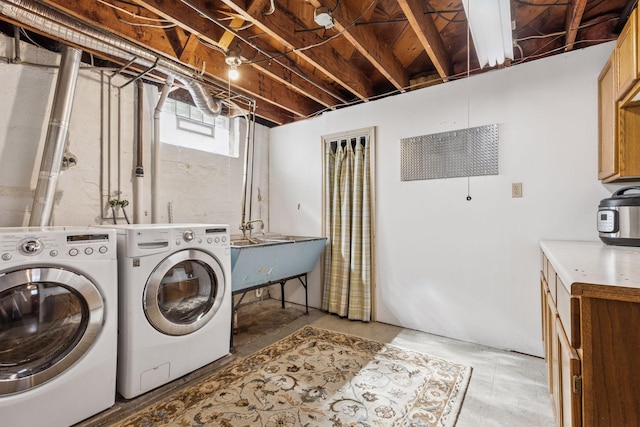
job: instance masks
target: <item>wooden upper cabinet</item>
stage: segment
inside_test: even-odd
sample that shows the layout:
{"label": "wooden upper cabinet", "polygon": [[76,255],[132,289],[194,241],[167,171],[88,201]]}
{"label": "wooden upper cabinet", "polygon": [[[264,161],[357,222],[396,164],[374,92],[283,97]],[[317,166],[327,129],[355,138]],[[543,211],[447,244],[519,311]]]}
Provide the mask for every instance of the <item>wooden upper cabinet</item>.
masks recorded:
{"label": "wooden upper cabinet", "polygon": [[616,99],[618,100],[624,97],[629,90],[635,83],[639,76],[638,53],[638,14],[637,9],[634,9],[618,38],[615,49],[615,53],[617,65],[617,78]]}
{"label": "wooden upper cabinet", "polygon": [[604,180],[614,175],[618,167],[618,157],[616,152],[617,140],[616,88],[615,50],[605,65],[598,78],[598,122],[599,126],[598,153],[599,162],[598,177],[600,180]]}
{"label": "wooden upper cabinet", "polygon": [[615,49],[599,75],[598,84],[598,178],[605,182],[640,181],[640,75],[639,54],[640,44],[638,26],[638,10],[634,9],[617,41]]}

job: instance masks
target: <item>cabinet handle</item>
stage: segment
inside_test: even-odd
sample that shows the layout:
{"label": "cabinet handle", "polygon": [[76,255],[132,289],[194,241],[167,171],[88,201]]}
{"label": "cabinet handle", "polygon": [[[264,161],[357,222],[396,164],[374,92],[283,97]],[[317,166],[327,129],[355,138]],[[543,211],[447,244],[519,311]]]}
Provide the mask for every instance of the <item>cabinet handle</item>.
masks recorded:
{"label": "cabinet handle", "polygon": [[574,394],[581,395],[582,393],[582,377],[579,375],[574,375],[573,378],[573,390],[572,390]]}

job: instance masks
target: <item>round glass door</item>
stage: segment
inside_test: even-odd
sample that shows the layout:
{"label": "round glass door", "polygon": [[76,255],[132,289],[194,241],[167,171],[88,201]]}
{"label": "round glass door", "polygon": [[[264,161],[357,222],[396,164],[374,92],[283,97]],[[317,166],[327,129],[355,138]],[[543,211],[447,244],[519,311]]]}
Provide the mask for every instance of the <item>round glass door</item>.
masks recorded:
{"label": "round glass door", "polygon": [[58,268],[30,268],[0,274],[0,395],[16,393],[35,387],[53,378],[63,372],[82,356],[96,339],[101,326],[104,313],[103,299],[96,287],[89,279],[74,272]]}
{"label": "round glass door", "polygon": [[177,252],[166,258],[157,266],[148,279],[144,294],[144,308],[147,318],[154,328],[163,333],[170,335],[184,335],[194,332],[207,324],[219,309],[225,292],[223,271],[218,261],[213,257],[201,251],[193,250],[186,250]]}

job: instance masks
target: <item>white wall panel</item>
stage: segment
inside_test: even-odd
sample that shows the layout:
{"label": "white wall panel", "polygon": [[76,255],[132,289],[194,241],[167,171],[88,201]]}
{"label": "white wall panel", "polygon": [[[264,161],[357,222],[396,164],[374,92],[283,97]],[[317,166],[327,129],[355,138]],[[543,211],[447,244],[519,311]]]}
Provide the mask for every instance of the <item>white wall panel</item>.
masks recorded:
{"label": "white wall panel", "polygon": [[[614,44],[609,43],[363,104],[323,114],[317,118],[272,129],[270,151],[271,229],[289,234],[322,235],[322,166],[321,135],[372,126],[377,126],[376,298],[379,321],[473,342],[540,355],[539,276],[540,260],[538,244],[540,239],[569,239],[598,240],[594,217],[600,199],[607,197],[618,186],[602,185],[597,179],[597,94],[596,79]],[[403,182],[400,178],[400,139],[488,124],[499,123],[499,175],[470,178],[471,201],[467,201],[467,178],[458,178]],[[311,285],[311,305],[320,306],[320,267],[315,268]],[[511,198],[511,183],[522,182],[524,198]],[[296,292],[291,299],[300,302],[301,292]]]}

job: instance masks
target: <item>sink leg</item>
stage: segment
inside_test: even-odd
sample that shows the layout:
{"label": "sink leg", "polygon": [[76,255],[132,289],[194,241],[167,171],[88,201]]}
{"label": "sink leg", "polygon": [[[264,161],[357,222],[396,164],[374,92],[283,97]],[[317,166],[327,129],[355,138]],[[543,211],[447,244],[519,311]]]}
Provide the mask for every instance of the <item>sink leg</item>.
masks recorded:
{"label": "sink leg", "polygon": [[281,281],[280,283],[281,287],[281,308],[284,309],[285,307],[285,299],[284,290],[284,286],[286,282],[285,281]]}

